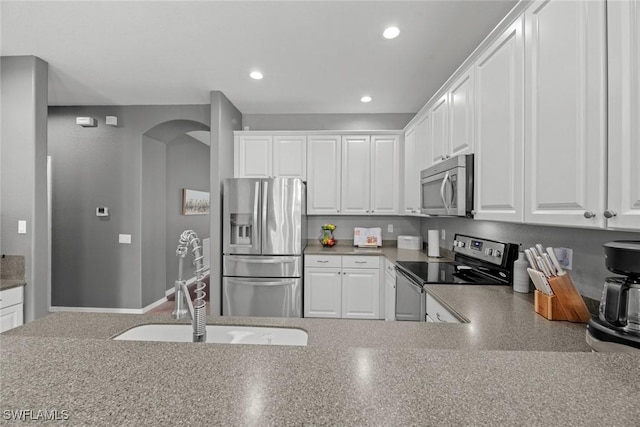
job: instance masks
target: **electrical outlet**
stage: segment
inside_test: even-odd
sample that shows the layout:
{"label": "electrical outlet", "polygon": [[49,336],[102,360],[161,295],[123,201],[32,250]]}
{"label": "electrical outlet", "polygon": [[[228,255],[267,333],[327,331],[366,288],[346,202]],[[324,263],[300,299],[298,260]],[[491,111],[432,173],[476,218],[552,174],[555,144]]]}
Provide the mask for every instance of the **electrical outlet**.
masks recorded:
{"label": "electrical outlet", "polygon": [[393,233],[394,228],[393,225],[394,224],[388,224],[387,230],[389,233]]}
{"label": "electrical outlet", "polygon": [[445,229],[441,229],[441,240],[446,240],[446,231]]}
{"label": "electrical outlet", "polygon": [[27,225],[26,220],[19,220],[18,223],[18,234],[26,234],[27,232]]}

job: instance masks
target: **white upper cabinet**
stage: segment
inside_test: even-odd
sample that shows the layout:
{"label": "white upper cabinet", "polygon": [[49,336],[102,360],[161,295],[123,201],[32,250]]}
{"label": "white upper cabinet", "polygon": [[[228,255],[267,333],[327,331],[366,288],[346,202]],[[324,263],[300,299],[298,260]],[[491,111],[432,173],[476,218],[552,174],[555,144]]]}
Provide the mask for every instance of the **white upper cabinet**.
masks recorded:
{"label": "white upper cabinet", "polygon": [[234,177],[260,178],[267,178],[272,176],[272,146],[273,136],[255,136],[236,136],[234,139]]}
{"label": "white upper cabinet", "polygon": [[404,170],[403,179],[404,177],[403,194],[404,198],[403,213],[407,215],[415,214],[419,212],[419,190],[417,187],[419,183],[418,160],[416,142],[416,127],[411,127],[405,132],[404,139]]}
{"label": "white upper cabinet", "polygon": [[340,135],[308,135],[307,160],[308,173],[307,192],[307,214],[320,214],[335,215],[341,213],[341,162],[342,156]]}
{"label": "white upper cabinet", "polygon": [[307,149],[307,137],[303,135],[295,135],[287,136],[275,135],[273,138],[273,154],[272,158],[273,168],[273,176],[277,177],[294,178],[300,178],[306,181]]}
{"label": "white upper cabinet", "polygon": [[380,215],[392,215],[398,213],[399,201],[399,137],[396,135],[385,136],[381,135],[371,135],[370,151],[370,161],[371,167],[370,176],[370,213]]}
{"label": "white upper cabinet", "polygon": [[608,110],[609,125],[608,130],[608,203],[605,213],[608,227],[616,229],[640,230],[640,47],[640,1],[635,0],[613,1],[607,3],[608,29],[608,93],[609,97]]}
{"label": "white upper cabinet", "polygon": [[473,70],[472,68],[460,76],[449,88],[445,94],[437,100],[429,110],[430,120],[430,143],[431,155],[427,157],[429,159],[427,167],[455,155],[468,154],[473,152],[473,131],[474,106],[473,99],[474,95]]}
{"label": "white upper cabinet", "polygon": [[523,183],[524,175],[523,154],[524,146],[523,119],[524,97],[524,53],[523,20],[521,17],[491,45],[482,54],[475,63],[475,179],[475,219],[519,222],[523,222]]}
{"label": "white upper cabinet", "polygon": [[447,155],[452,156],[468,154],[473,152],[473,128],[474,112],[473,93],[474,89],[473,70],[471,69],[460,77],[452,86],[448,93],[449,99],[449,143]]}
{"label": "white upper cabinet", "polygon": [[399,205],[399,137],[395,135],[350,135],[342,137],[342,194],[341,213],[353,215],[390,215],[398,213]]}
{"label": "white upper cabinet", "polygon": [[445,159],[449,152],[448,145],[448,129],[449,125],[448,116],[448,97],[445,93],[433,106],[430,110],[431,124],[431,138],[432,146],[430,163],[436,163]]}
{"label": "white upper cabinet", "polygon": [[[416,123],[416,134],[415,138],[416,142],[417,167],[418,179],[422,170],[432,166],[433,162],[431,157],[433,148],[431,115],[427,113],[423,118],[419,119]],[[418,181],[416,185],[416,191],[420,193],[420,185]],[[418,193],[418,210],[420,201]]]}
{"label": "white upper cabinet", "polygon": [[365,215],[370,213],[370,173],[371,169],[370,156],[370,136],[342,136],[342,160],[343,164],[342,175],[342,193],[341,214],[356,214]]}
{"label": "white upper cabinet", "polygon": [[525,222],[529,223],[589,227],[605,227],[606,161],[606,38],[605,1],[572,1],[552,0],[533,2],[525,13],[525,132]]}
{"label": "white upper cabinet", "polygon": [[403,189],[404,203],[402,211],[406,215],[413,215],[420,214],[420,171],[432,165],[431,122],[430,115],[426,114],[416,122],[414,126],[407,130],[404,137],[404,165],[403,172],[404,180]]}
{"label": "white upper cabinet", "polygon": [[291,136],[253,135],[243,135],[234,137],[234,177],[259,178],[282,177],[306,179],[306,136],[295,135]]}

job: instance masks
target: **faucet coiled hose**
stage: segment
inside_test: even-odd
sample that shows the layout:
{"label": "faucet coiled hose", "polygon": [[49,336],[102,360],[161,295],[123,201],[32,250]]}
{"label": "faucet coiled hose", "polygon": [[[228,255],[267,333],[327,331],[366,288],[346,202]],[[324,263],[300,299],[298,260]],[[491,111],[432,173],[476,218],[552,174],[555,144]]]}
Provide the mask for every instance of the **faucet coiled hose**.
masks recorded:
{"label": "faucet coiled hose", "polygon": [[190,246],[194,258],[193,265],[196,273],[195,292],[195,298],[193,302],[194,314],[193,324],[194,326],[194,335],[203,336],[206,332],[206,303],[205,299],[206,295],[206,285],[202,280],[204,276],[204,268],[201,242],[194,230],[186,230],[181,234],[178,247],[176,251],[177,256],[182,257],[186,255]]}

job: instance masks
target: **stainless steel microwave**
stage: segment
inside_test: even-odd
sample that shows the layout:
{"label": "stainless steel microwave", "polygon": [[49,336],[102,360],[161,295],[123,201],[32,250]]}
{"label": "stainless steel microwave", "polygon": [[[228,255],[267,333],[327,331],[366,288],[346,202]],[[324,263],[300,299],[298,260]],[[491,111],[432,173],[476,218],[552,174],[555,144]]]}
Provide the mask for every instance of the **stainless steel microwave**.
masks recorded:
{"label": "stainless steel microwave", "polygon": [[473,217],[473,206],[474,200],[473,196],[474,180],[474,158],[473,154],[452,157],[437,164],[421,171],[421,213],[428,215],[454,216]]}

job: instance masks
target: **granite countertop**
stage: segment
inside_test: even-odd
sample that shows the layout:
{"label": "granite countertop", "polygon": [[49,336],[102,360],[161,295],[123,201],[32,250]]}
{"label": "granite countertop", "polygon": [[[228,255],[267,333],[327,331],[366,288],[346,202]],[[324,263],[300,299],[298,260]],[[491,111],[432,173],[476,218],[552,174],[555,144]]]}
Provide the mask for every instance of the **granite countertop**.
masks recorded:
{"label": "granite countertop", "polygon": [[21,286],[26,286],[26,281],[23,279],[0,279],[0,291],[6,290]]}
{"label": "granite countertop", "polygon": [[628,397],[639,394],[640,358],[634,355],[591,353],[585,343],[585,325],[548,321],[533,312],[530,297],[499,286],[433,286],[428,289],[472,322],[468,324],[438,324],[332,319],[278,319],[210,317],[208,323],[299,327],[309,332],[308,347],[242,346],[211,344],[113,341],[109,338],[141,323],[177,323],[167,315],[147,315],[56,313],[0,335],[2,351],[0,403],[3,409],[67,409],[72,424],[107,425],[212,424],[239,425],[354,425],[505,424],[632,425],[640,416],[640,407],[628,404]]}

